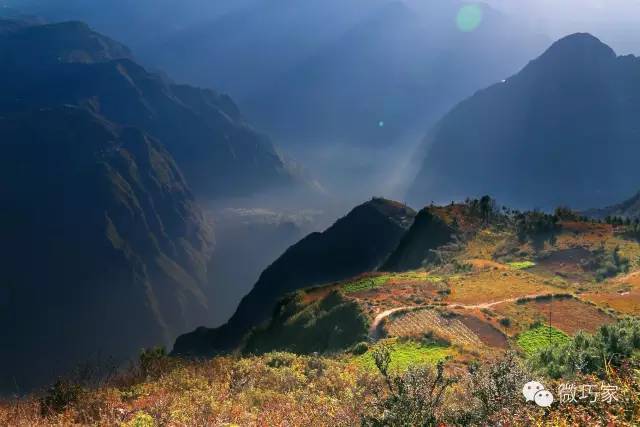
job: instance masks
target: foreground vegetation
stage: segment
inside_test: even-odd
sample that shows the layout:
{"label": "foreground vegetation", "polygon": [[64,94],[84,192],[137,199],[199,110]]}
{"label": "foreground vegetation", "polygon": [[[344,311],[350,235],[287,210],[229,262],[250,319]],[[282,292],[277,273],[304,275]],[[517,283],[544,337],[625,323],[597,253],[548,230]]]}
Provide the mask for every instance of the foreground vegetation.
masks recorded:
{"label": "foreground vegetation", "polygon": [[[515,352],[509,352],[481,363],[471,361],[465,370],[454,368],[441,358],[422,358],[423,363],[404,363],[404,355],[424,356],[424,351],[439,347],[395,342],[382,342],[361,355],[333,357],[301,356],[288,353],[271,353],[258,357],[217,357],[210,360],[188,361],[170,358],[158,350],[144,353],[136,366],[99,384],[88,385],[81,382],[60,381],[40,395],[0,403],[0,424],[26,426],[79,424],[137,426],[215,426],[219,425],[302,426],[379,426],[494,425],[507,423],[511,425],[571,425],[636,425],[640,420],[640,365],[633,354],[637,347],[638,320],[628,320],[588,338],[576,338],[559,351],[556,347],[541,350],[538,361],[548,361],[538,366],[526,364]],[[606,383],[616,388],[616,399],[609,403],[597,402],[558,403],[546,410],[524,400],[521,393],[523,384],[542,375],[538,367],[549,367],[549,358],[554,366],[566,366],[557,372],[568,375],[559,381],[547,376],[543,381],[548,390],[557,390],[561,382],[592,384]],[[571,371],[566,367],[573,361],[560,355],[577,348],[587,352],[596,352],[606,339],[609,343],[623,337],[625,345],[607,351],[623,351],[622,355],[605,366],[595,364],[582,372]]]}

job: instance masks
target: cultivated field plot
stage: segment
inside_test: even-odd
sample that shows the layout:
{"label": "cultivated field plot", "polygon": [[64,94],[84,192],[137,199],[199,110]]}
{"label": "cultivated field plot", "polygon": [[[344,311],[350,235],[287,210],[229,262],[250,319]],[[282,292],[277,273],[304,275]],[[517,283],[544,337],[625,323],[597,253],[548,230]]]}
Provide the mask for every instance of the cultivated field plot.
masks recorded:
{"label": "cultivated field plot", "polygon": [[431,309],[417,309],[408,312],[392,315],[385,325],[385,329],[390,337],[416,337],[431,332],[438,336],[460,345],[477,347],[483,345],[482,339],[456,317],[450,318],[445,318],[435,310]]}
{"label": "cultivated field plot", "polygon": [[517,341],[518,346],[529,356],[532,356],[539,351],[547,347],[555,345],[560,345],[569,342],[570,338],[561,331],[553,327],[545,326],[539,326],[525,331],[518,336]]}
{"label": "cultivated field plot", "polygon": [[445,278],[433,275],[423,272],[408,272],[410,273],[392,274],[384,274],[388,277],[383,286],[379,286],[366,290],[349,294],[349,296],[358,300],[362,305],[367,313],[372,316],[381,311],[393,308],[407,306],[415,306],[428,304],[443,298],[438,292],[448,288],[445,283]]}
{"label": "cultivated field plot", "polygon": [[[433,344],[428,345],[413,341],[405,341],[394,338],[390,338],[379,342],[374,348],[383,345],[387,346],[391,354],[391,358],[390,371],[405,371],[409,366],[419,364],[427,364],[434,365],[448,358],[456,356],[455,350],[448,346]],[[354,359],[357,365],[376,373],[377,371],[371,350],[366,353],[355,358]]]}
{"label": "cultivated field plot", "polygon": [[591,301],[600,306],[606,308],[610,308],[621,314],[640,315],[640,272],[635,272],[628,275],[617,278],[604,284],[596,291],[581,295],[586,300]]}
{"label": "cultivated field plot", "polygon": [[530,325],[536,322],[548,323],[550,313],[552,326],[569,335],[574,335],[579,331],[595,332],[600,326],[613,322],[614,317],[588,303],[572,298],[556,298],[552,300],[533,300],[522,303],[513,302],[499,305],[491,308],[499,317],[509,319],[509,327],[505,328],[511,335],[528,329]]}
{"label": "cultivated field plot", "polygon": [[451,293],[447,299],[448,304],[479,305],[497,302],[519,297],[560,292],[558,287],[545,283],[544,279],[522,270],[504,271],[491,270],[473,274],[467,274],[449,279]]}

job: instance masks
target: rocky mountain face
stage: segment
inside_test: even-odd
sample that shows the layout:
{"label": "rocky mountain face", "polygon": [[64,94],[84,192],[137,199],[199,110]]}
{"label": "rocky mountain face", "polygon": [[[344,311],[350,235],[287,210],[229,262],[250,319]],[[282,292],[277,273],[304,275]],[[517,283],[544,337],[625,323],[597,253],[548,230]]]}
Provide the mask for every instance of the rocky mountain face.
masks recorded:
{"label": "rocky mountain face", "polygon": [[213,243],[212,223],[196,200],[249,194],[268,189],[294,186],[296,179],[267,137],[254,131],[229,97],[207,90],[174,83],[137,65],[126,47],[95,32],[83,23],[42,24],[35,20],[4,19],[0,21],[0,169],[0,224],[3,238],[0,283],[0,317],[5,349],[0,356],[0,391],[16,392],[44,383],[95,357],[114,358],[118,363],[137,354],[144,347],[172,343],[177,335],[209,321],[208,291]]}
{"label": "rocky mountain face", "polygon": [[0,57],[4,63],[0,73],[0,113],[21,111],[67,104],[81,106],[119,124],[138,127],[158,139],[175,159],[197,196],[208,199],[251,194],[262,190],[292,186],[296,180],[292,169],[276,150],[268,137],[255,131],[243,118],[237,107],[229,97],[210,90],[175,84],[162,76],[150,73],[133,61],[127,48],[90,30],[84,23],[68,23],[32,26],[8,32],[0,37]]}
{"label": "rocky mountain face", "polygon": [[314,285],[348,278],[378,268],[395,248],[406,231],[412,224],[415,212],[404,205],[384,199],[374,199],[357,207],[322,233],[312,233],[291,247],[269,267],[264,271],[250,293],[244,297],[235,313],[225,325],[215,329],[200,328],[177,339],[173,350],[176,355],[208,355],[235,348],[252,327],[256,327],[269,320],[278,300],[288,293]]}
{"label": "rocky mountain face", "polygon": [[176,163],[162,145],[139,129],[119,126],[85,109],[68,106],[0,116],[0,197],[2,204],[0,219],[3,241],[1,252],[3,263],[1,284],[4,301],[0,306],[3,334],[3,350],[0,354],[0,389],[16,391],[41,383],[99,355],[120,360],[135,354],[143,347],[165,343],[181,331],[201,323],[206,317],[207,303],[204,293],[206,266],[212,247],[212,230],[193,197]]}
{"label": "rocky mountain face", "polygon": [[640,60],[633,56],[617,57],[613,50],[589,34],[574,34],[557,42],[515,76],[479,92],[456,107],[433,128],[426,140],[427,153],[423,166],[410,191],[410,199],[414,201],[446,201],[484,194],[493,194],[501,202],[525,208],[551,208],[558,205],[568,205],[580,209],[611,204],[636,191],[640,173],[634,162],[640,151],[637,141],[640,131],[640,85],[637,78],[640,67]]}

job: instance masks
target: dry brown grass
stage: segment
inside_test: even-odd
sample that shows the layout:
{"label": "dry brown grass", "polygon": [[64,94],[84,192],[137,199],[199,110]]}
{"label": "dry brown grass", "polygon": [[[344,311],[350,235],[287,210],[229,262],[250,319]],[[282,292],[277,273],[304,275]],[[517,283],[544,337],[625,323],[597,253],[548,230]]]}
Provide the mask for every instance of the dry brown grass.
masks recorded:
{"label": "dry brown grass", "polygon": [[[229,425],[258,426],[315,426],[326,425],[349,426],[358,424],[361,411],[372,398],[367,386],[376,383],[377,377],[345,361],[297,356],[281,353],[242,359],[221,357],[199,362],[183,362],[156,378],[128,384],[115,382],[99,389],[85,391],[77,401],[61,413],[42,417],[37,399],[33,397],[0,403],[0,425],[35,426],[91,424],[98,425],[216,426]],[[152,420],[153,424],[141,423],[145,420]]]}
{"label": "dry brown grass", "polygon": [[531,324],[537,321],[548,323],[550,309],[552,326],[570,335],[574,335],[580,330],[594,333],[601,325],[613,322],[614,318],[593,305],[574,299],[556,299],[552,302],[548,300],[540,301],[533,300],[522,303],[508,303],[499,305],[492,308],[498,317],[510,319],[511,323],[509,327],[503,327],[511,336],[529,328]]}
{"label": "dry brown grass", "polygon": [[507,271],[492,270],[471,274],[466,274],[456,277],[450,278],[451,292],[446,301],[451,304],[477,304],[490,303],[508,299],[540,294],[554,293],[561,291],[558,287],[543,283],[544,279],[524,271]]}

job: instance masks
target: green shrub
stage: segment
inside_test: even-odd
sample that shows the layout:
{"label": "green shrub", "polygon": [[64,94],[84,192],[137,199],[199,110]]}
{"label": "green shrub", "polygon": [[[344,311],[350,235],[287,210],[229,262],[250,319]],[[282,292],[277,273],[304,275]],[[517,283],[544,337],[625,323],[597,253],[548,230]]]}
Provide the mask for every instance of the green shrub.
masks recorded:
{"label": "green shrub", "polygon": [[129,421],[123,424],[123,427],[154,427],[155,423],[152,416],[141,411],[136,413],[133,418]]}
{"label": "green shrub", "polygon": [[73,382],[62,380],[58,380],[51,386],[47,390],[44,396],[40,400],[40,412],[44,417],[53,413],[60,413],[67,409],[71,405],[77,403],[83,391],[81,386]]}
{"label": "green shrub", "polygon": [[354,346],[351,351],[353,355],[361,355],[367,352],[369,348],[368,344],[365,342],[360,342]]}
{"label": "green shrub", "polygon": [[572,376],[579,373],[588,374],[603,374],[607,366],[619,367],[637,351],[640,350],[640,320],[636,318],[628,318],[609,325],[604,325],[593,335],[580,332],[570,341],[563,343],[545,347],[533,357],[533,363],[536,368],[543,371],[548,375],[554,378]]}
{"label": "green shrub", "polygon": [[506,317],[500,319],[500,324],[505,327],[510,327],[512,323],[510,318]]}
{"label": "green shrub", "polygon": [[376,394],[372,410],[363,416],[362,426],[436,426],[439,422],[439,415],[446,393],[457,380],[444,374],[444,363],[438,363],[436,369],[424,365],[412,366],[402,374],[391,373],[392,352],[387,346],[379,346],[373,352],[373,356],[376,367],[383,378],[387,393]]}
{"label": "green shrub", "polygon": [[593,258],[583,264],[584,269],[595,271],[595,279],[600,282],[608,278],[614,277],[619,274],[628,272],[630,268],[630,260],[620,255],[620,247],[615,247],[612,251],[608,251],[602,246],[594,251],[593,252]]}
{"label": "green shrub", "polygon": [[139,356],[139,366],[141,375],[145,378],[158,378],[172,366],[172,362],[164,347],[156,347],[154,348],[144,349]]}
{"label": "green shrub", "polygon": [[284,367],[290,367],[293,363],[295,359],[295,356],[291,354],[282,352],[274,352],[268,356],[268,361],[267,359],[266,365],[272,368],[276,369]]}

